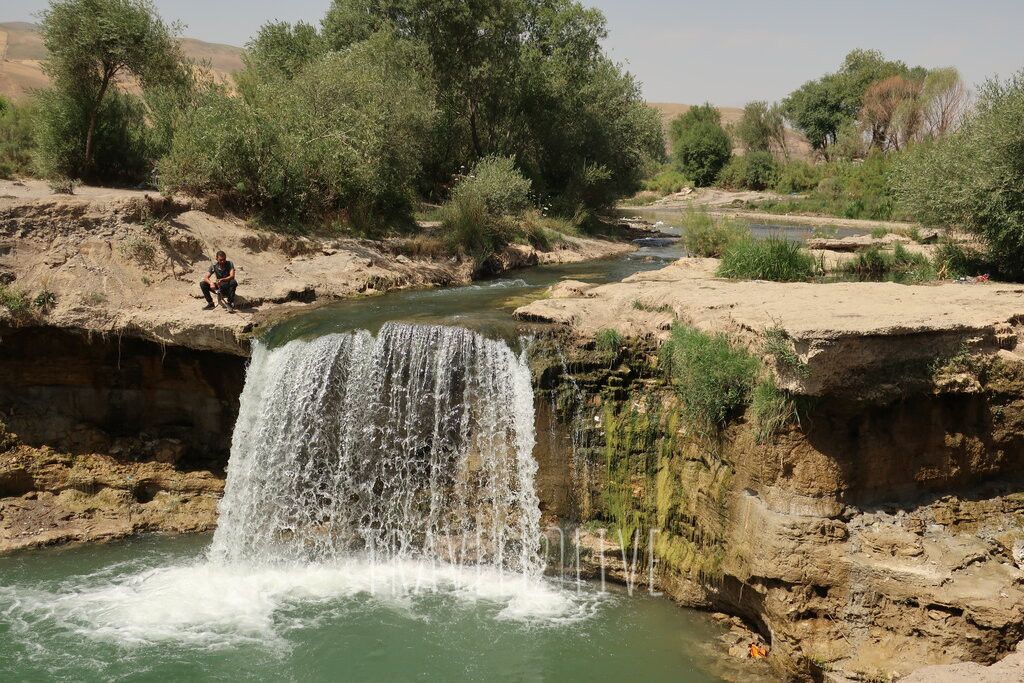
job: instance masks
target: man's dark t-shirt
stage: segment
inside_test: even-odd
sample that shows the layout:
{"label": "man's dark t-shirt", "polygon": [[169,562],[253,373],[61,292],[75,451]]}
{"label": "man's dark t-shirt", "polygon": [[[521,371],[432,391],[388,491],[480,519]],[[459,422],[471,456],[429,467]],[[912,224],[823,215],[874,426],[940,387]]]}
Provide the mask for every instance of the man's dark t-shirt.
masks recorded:
{"label": "man's dark t-shirt", "polygon": [[209,273],[214,275],[218,280],[228,276],[234,268],[234,266],[232,262],[228,260],[221,266],[218,262],[214,262],[209,269]]}

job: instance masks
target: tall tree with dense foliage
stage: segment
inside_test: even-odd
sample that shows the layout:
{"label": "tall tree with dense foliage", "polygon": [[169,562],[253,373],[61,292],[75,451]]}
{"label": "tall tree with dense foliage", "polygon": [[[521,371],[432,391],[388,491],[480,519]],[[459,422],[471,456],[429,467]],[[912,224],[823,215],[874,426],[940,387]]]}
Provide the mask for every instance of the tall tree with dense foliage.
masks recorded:
{"label": "tall tree with dense foliage", "polygon": [[514,158],[533,182],[534,190],[568,208],[580,202],[595,207],[637,190],[648,160],[663,153],[657,116],[645,106],[635,80],[607,58],[600,44],[607,32],[603,15],[572,0],[335,0],[322,24],[322,35],[330,49],[342,49],[377,30],[388,30],[425,45],[433,63],[437,84],[439,119],[431,137],[432,154],[426,161],[425,192],[441,195],[453,174],[484,157],[494,155]]}
{"label": "tall tree with dense foliage", "polygon": [[[48,55],[45,68],[53,83],[53,92],[43,100],[43,107],[49,109],[43,134],[55,137],[68,136],[72,138],[63,144],[41,144],[41,151],[50,154],[50,166],[61,173],[86,176],[94,175],[99,130],[104,126],[137,125],[143,117],[139,115],[137,102],[121,93],[110,105],[109,96],[127,79],[135,79],[143,89],[181,79],[183,60],[176,36],[179,27],[164,23],[149,0],[53,0],[41,16],[41,30]],[[111,133],[103,139],[127,141],[132,135]]]}
{"label": "tall tree with dense foliage", "polygon": [[960,129],[934,142],[917,145],[901,159],[895,177],[896,194],[903,206],[917,219],[926,224],[959,227],[976,234],[986,242],[991,260],[995,262],[1002,276],[1017,279],[1024,279],[1024,70],[1005,81],[991,80],[980,89],[976,108]]}
{"label": "tall tree with dense foliage", "polygon": [[730,138],[721,125],[720,113],[710,104],[692,107],[670,123],[670,141],[673,161],[679,170],[689,178],[699,187],[712,184],[731,157],[732,144]]}

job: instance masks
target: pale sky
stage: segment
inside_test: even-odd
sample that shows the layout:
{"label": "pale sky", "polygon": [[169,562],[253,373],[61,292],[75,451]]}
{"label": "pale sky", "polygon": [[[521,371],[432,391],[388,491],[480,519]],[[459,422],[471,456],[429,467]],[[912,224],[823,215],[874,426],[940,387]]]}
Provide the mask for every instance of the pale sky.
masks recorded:
{"label": "pale sky", "polygon": [[[845,53],[856,47],[875,48],[912,65],[958,67],[968,83],[977,83],[992,75],[1008,76],[1024,67],[1024,41],[1020,38],[1024,20],[1024,0],[859,0],[855,2],[828,0],[726,0],[694,2],[663,0],[584,0],[584,4],[601,8],[608,18],[609,36],[606,45],[615,59],[625,64],[643,83],[647,100],[692,103],[709,101],[722,106],[737,106],[754,99],[777,100],[807,80],[836,69]],[[165,19],[186,23],[185,35],[204,40],[243,46],[265,21],[276,20],[319,22],[329,4],[329,0],[158,0],[154,2]],[[47,3],[43,0],[3,0],[0,21],[30,21]]]}

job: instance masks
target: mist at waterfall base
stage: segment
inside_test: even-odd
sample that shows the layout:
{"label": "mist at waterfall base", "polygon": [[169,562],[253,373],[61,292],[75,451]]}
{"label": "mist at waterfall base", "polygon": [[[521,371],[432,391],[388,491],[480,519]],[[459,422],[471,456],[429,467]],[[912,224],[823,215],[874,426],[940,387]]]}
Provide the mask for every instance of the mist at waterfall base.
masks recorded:
{"label": "mist at waterfall base", "polygon": [[615,593],[543,576],[538,549],[540,511],[533,483],[533,395],[526,361],[506,344],[454,327],[386,324],[376,336],[364,331],[294,341],[274,349],[256,343],[241,401],[218,528],[210,543],[195,539],[146,539],[110,546],[27,554],[0,561],[0,680],[63,677],[79,680],[209,678],[392,680],[589,680],[619,675],[650,680],[717,681],[708,671],[711,655],[701,649],[714,627],[665,601]]}

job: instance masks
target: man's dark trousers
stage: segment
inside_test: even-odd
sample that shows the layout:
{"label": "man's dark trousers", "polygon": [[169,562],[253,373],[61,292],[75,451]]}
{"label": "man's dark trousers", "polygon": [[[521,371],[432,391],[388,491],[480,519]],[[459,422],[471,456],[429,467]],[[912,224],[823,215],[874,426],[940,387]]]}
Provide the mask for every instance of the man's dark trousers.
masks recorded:
{"label": "man's dark trousers", "polygon": [[[229,303],[234,304],[237,280],[231,280],[220,285],[220,291],[222,296],[226,297]],[[211,294],[211,286],[205,279],[200,282],[201,290],[208,304],[213,305],[213,300]]]}

